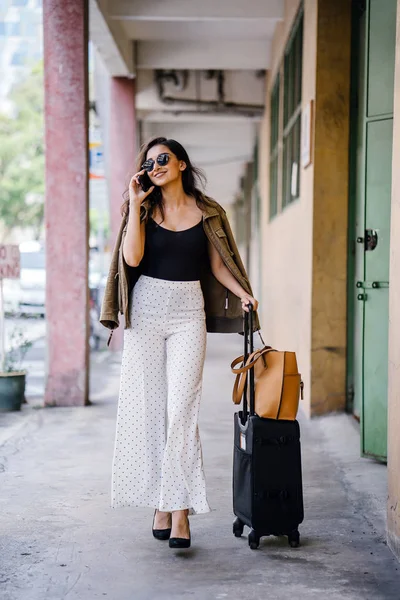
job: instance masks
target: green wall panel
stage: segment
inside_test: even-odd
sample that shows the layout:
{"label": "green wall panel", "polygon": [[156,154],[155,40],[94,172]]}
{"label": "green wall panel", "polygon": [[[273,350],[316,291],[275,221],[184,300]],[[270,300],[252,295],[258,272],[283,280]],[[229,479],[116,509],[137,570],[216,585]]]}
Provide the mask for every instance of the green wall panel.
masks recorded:
{"label": "green wall panel", "polygon": [[369,66],[368,81],[368,94],[367,115],[370,117],[385,114],[393,113],[394,79],[396,25],[396,18],[397,0],[370,0],[369,15],[369,43],[368,62]]}
{"label": "green wall panel", "polygon": [[[365,225],[367,230],[375,230],[377,237],[377,244],[374,249],[365,252],[364,292],[367,296],[364,305],[363,372],[364,382],[362,416],[362,453],[384,459],[387,454],[387,421],[388,359],[388,292],[389,270],[390,232],[391,177],[393,119],[386,119],[367,123],[366,152],[366,180]],[[380,286],[375,289],[373,285]]]}

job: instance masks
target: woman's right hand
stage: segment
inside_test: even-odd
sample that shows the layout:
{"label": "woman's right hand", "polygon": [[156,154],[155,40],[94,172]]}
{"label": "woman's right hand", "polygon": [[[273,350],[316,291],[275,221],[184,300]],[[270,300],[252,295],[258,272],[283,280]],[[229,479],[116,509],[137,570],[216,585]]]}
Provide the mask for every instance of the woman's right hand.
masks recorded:
{"label": "woman's right hand", "polygon": [[149,194],[153,191],[155,186],[151,186],[147,192],[144,192],[139,182],[139,177],[145,173],[144,169],[132,176],[129,185],[129,197],[131,206],[139,208],[142,203]]}

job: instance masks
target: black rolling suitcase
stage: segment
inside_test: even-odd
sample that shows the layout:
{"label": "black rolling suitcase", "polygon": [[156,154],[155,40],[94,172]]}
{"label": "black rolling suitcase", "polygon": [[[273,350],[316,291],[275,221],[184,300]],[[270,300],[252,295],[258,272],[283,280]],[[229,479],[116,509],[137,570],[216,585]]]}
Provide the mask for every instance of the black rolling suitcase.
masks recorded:
{"label": "black rolling suitcase", "polygon": [[[236,537],[241,537],[245,525],[251,528],[248,538],[250,549],[257,549],[261,536],[276,535],[287,535],[290,547],[298,547],[300,543],[298,527],[304,518],[301,462],[300,431],[298,422],[260,418],[254,413],[254,372],[251,368],[250,373],[249,390],[244,389],[242,411],[235,413],[234,418],[233,496],[233,511],[237,518],[233,524],[233,532]],[[248,353],[253,351],[253,317],[251,308],[245,315],[244,340],[244,353],[246,361]]]}

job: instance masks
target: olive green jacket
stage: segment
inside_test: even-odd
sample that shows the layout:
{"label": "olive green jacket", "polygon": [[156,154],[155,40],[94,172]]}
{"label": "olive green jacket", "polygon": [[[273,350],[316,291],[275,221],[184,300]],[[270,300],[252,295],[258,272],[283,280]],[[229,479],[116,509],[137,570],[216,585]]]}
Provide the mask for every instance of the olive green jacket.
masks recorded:
{"label": "olive green jacket", "polygon": [[[122,221],[113,252],[101,310],[100,321],[104,326],[112,330],[119,326],[119,312],[125,316],[125,328],[130,328],[130,299],[133,288],[140,274],[140,267],[130,267],[126,262],[123,256],[123,244],[129,219],[125,216]],[[207,332],[231,333],[235,332],[243,333],[243,312],[240,299],[218,281],[212,273],[209,264],[204,270],[200,280],[205,302],[206,324]],[[205,204],[202,209],[204,230],[207,237],[217,250],[226,266],[240,284],[249,294],[253,295],[251,287],[228,221],[225,210],[215,201],[208,197],[204,197]],[[254,331],[260,329],[258,314],[254,312]]]}

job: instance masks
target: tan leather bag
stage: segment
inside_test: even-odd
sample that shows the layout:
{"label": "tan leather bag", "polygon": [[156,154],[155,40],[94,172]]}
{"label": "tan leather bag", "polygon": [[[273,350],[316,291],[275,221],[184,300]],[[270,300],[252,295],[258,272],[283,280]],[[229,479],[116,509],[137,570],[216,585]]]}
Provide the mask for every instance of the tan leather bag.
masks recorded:
{"label": "tan leather bag", "polygon": [[[250,369],[254,366],[255,394],[255,412],[259,417],[281,420],[295,420],[297,415],[300,395],[302,399],[304,385],[298,370],[296,356],[294,352],[279,351],[267,346],[250,353],[244,365],[244,356],[240,356],[233,361],[231,365],[232,372],[237,375],[233,390],[233,400],[234,404],[240,404],[245,387],[245,383]],[[240,362],[242,367],[235,368]]]}

